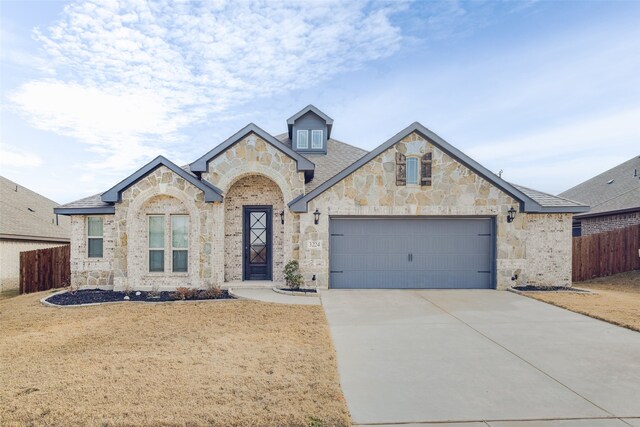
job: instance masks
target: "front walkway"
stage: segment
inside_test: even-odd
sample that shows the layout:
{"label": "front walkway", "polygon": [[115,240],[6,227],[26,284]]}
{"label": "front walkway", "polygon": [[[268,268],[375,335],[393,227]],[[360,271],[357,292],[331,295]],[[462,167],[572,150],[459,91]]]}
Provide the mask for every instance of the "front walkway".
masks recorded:
{"label": "front walkway", "polygon": [[464,426],[640,426],[640,334],[508,292],[492,291],[345,291],[329,290],[321,293],[337,355],[342,388],[355,425],[442,422],[464,422]]}
{"label": "front walkway", "polygon": [[297,296],[293,296],[281,294],[274,291],[270,288],[230,288],[230,294],[239,298],[244,299],[283,304],[308,305],[321,305],[320,297]]}

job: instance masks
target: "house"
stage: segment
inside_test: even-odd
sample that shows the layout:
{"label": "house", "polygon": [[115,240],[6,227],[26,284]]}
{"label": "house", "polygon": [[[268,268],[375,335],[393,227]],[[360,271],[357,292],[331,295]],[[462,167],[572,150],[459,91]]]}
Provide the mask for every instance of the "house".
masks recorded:
{"label": "house", "polygon": [[310,104],[287,120],[288,132],[274,137],[252,123],[183,168],[160,156],[103,193],[56,208],[57,213],[71,216],[72,281],[77,285],[137,289],[170,289],[179,286],[260,286],[283,281],[283,266],[290,260],[298,260],[306,285],[322,288],[505,288],[521,282],[542,285],[571,285],[571,215],[588,210],[584,205],[506,182],[417,122],[412,124],[369,152],[332,138],[333,119]]}
{"label": "house", "polygon": [[629,160],[580,184],[560,194],[559,196],[580,202],[590,206],[590,210],[574,215],[573,224],[573,236],[583,236],[623,228],[631,225],[640,224],[640,156],[635,156]]}
{"label": "house", "polygon": [[70,219],[53,213],[54,208],[60,206],[55,202],[8,179],[0,176],[0,291],[16,290],[19,286],[20,252],[59,246],[70,243]]}

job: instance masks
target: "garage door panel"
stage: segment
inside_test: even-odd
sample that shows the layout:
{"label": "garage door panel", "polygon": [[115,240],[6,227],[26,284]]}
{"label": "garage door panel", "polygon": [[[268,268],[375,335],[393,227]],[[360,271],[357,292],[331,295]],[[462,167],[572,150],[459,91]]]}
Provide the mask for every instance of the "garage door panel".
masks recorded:
{"label": "garage door panel", "polygon": [[493,223],[491,219],[429,219],[395,218],[373,219],[354,218],[350,219],[331,219],[330,262],[330,287],[338,288],[493,288],[494,247]]}

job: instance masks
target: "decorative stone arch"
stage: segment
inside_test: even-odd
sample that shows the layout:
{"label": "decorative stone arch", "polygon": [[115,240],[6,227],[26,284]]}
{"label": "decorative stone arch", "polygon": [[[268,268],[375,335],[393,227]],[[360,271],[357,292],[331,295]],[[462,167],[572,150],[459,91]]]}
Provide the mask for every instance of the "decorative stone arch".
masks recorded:
{"label": "decorative stone arch", "polygon": [[[271,205],[273,210],[273,243],[272,247],[273,281],[282,281],[284,264],[291,258],[291,238],[294,227],[293,218],[287,207],[287,198],[290,192],[283,191],[282,182],[278,182],[277,175],[256,170],[252,171],[246,170],[241,173],[227,179],[222,188],[225,198],[223,203],[224,211],[224,246],[224,259],[223,266],[225,282],[243,280],[242,271],[244,248],[242,240],[243,232],[243,205]],[[249,185],[243,186],[236,189],[236,185],[247,179],[253,179],[264,182],[253,182]],[[280,212],[285,211],[284,224],[281,223]],[[265,180],[272,184],[272,190],[265,184]]]}
{"label": "decorative stone arch", "polygon": [[292,186],[286,182],[282,175],[274,170],[273,168],[251,162],[247,162],[239,173],[235,174],[231,173],[227,173],[223,175],[217,185],[223,192],[225,195],[236,182],[248,176],[255,175],[263,176],[271,180],[279,187],[284,199],[285,204],[289,202],[300,194],[295,194]]}
{"label": "decorative stone arch", "polygon": [[[127,283],[129,287],[136,289],[149,289],[156,283],[160,289],[174,289],[179,286],[201,287],[200,272],[200,212],[195,202],[188,193],[171,186],[155,186],[142,192],[130,201],[126,215],[127,251]],[[165,265],[165,273],[149,273],[147,267],[147,231],[146,216],[151,213],[166,214],[189,214],[189,255],[188,272],[183,274],[168,272],[170,266]],[[176,201],[167,200],[170,205],[165,211],[145,212],[147,206],[160,197],[167,197]],[[170,251],[171,247],[165,247],[165,251]]]}

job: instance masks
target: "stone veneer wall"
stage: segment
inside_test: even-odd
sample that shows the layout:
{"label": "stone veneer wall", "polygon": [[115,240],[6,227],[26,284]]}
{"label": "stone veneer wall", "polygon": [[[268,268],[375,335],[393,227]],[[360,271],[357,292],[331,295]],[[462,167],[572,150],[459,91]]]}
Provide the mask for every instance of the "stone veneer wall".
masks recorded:
{"label": "stone veneer wall", "polygon": [[533,285],[571,285],[572,275],[572,214],[526,214],[526,238],[525,242],[526,248],[526,282]]}
{"label": "stone veneer wall", "polygon": [[[202,179],[211,183],[220,189],[226,197],[238,181],[246,177],[267,178],[273,182],[280,191],[280,196],[283,200],[283,206],[305,192],[304,172],[297,172],[297,162],[255,134],[250,134],[210,162],[208,166],[208,171],[202,174]],[[283,228],[282,263],[299,257],[300,225],[300,215],[291,212],[287,207],[285,213],[285,223]],[[213,261],[220,271],[226,271],[225,264],[229,266],[229,273],[225,272],[226,280],[241,280],[241,267],[237,268],[238,258],[242,256],[242,252],[232,248],[225,248],[223,253],[237,258],[233,261],[224,256]],[[241,235],[242,230],[241,223],[235,224],[235,231],[231,231],[231,224],[220,230],[222,236],[235,233]],[[276,266],[274,257],[274,280],[280,280],[282,267]],[[274,203],[269,202],[263,204],[274,204],[273,215],[275,220],[281,210],[277,210]],[[225,217],[225,204],[229,201],[225,200],[221,209],[220,218]],[[274,248],[274,256],[278,255]],[[261,204],[252,202],[246,204]]]}
{"label": "stone veneer wall", "polygon": [[89,258],[87,244],[87,216],[77,215],[71,216],[71,230],[70,249],[71,257],[70,261],[71,279],[71,285],[79,287],[100,287],[104,288],[113,286],[114,281],[113,266],[115,246],[115,224],[113,215],[89,215],[92,217],[99,217],[103,218],[103,258]]}
{"label": "stone veneer wall", "polygon": [[272,206],[272,255],[273,281],[283,281],[284,255],[284,225],[281,224],[280,213],[285,208],[282,193],[277,185],[271,180],[265,177],[257,175],[250,175],[242,178],[233,184],[226,194],[224,202],[225,218],[225,260],[224,271],[225,281],[237,281],[242,280],[243,248],[243,206],[250,205],[263,205]]}
{"label": "stone veneer wall", "polygon": [[[561,285],[570,285],[570,272],[567,279],[565,263],[571,269],[571,221],[562,220],[546,237],[554,236],[553,242],[563,242],[553,251],[557,261],[552,265],[547,265],[543,276],[538,276],[539,270],[535,267],[542,262],[540,255],[532,254],[530,264],[527,258],[526,240],[544,227],[547,215],[541,215],[535,220],[530,219],[531,215],[519,213],[511,224],[505,221],[508,208],[520,206],[517,201],[414,133],[381,154],[309,203],[308,213],[301,214],[300,241],[304,248],[308,241],[320,241],[321,249],[304,249],[300,255],[301,268],[307,284],[311,284],[310,279],[314,273],[317,279],[316,286],[328,287],[329,241],[329,217],[333,215],[392,216],[416,215],[435,216],[497,216],[497,288],[503,289],[513,285],[511,278],[514,272],[519,272],[518,282],[534,280],[538,283]],[[428,152],[433,152],[432,186],[424,187],[418,185],[396,186],[395,156],[397,150],[408,157],[415,156],[419,157]],[[535,251],[543,252],[549,249],[549,243],[531,245]],[[314,226],[313,213],[317,207],[321,211],[320,223]]]}
{"label": "stone veneer wall", "polygon": [[[122,193],[122,202],[116,204],[115,216],[114,283],[116,289],[128,288],[135,289],[173,289],[180,286],[204,287],[222,282],[221,272],[213,269],[213,258],[222,256],[221,236],[214,231],[216,226],[221,227],[222,223],[220,215],[221,203],[205,203],[202,191],[198,189],[164,166],[161,166]],[[189,260],[187,273],[171,273],[170,234],[169,221],[165,227],[165,273],[149,273],[148,268],[148,222],[147,218],[149,214],[189,214]]]}
{"label": "stone veneer wall", "polygon": [[581,219],[581,235],[585,236],[598,233],[620,229],[634,225],[640,224],[640,212],[629,212],[631,213],[626,213]]}

